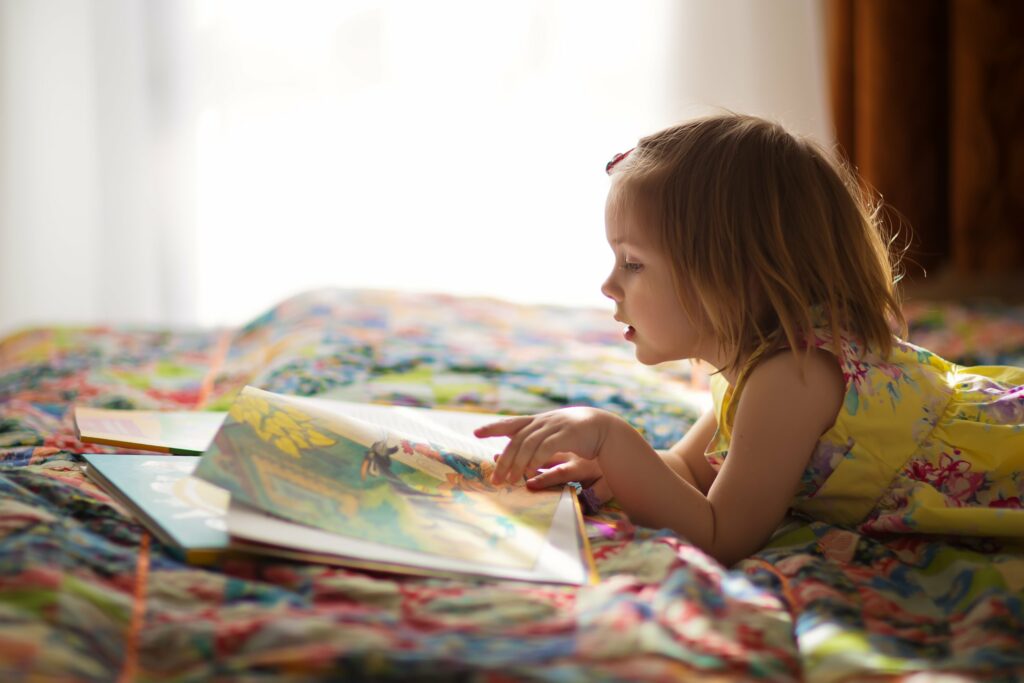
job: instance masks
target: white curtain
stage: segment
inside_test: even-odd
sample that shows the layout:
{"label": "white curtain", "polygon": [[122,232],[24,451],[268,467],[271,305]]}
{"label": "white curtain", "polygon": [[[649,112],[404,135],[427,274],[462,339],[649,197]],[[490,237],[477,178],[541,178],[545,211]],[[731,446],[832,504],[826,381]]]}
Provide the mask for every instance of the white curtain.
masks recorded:
{"label": "white curtain", "polygon": [[276,1],[0,0],[0,333],[31,323],[123,323],[182,327],[240,323],[291,293],[319,286],[395,288],[489,295],[523,301],[603,305],[598,288],[611,259],[603,237],[604,162],[642,135],[715,105],[770,116],[827,141],[831,133],[826,109],[820,0],[652,0],[634,3],[590,0]]}
{"label": "white curtain", "polygon": [[194,285],[195,251],[191,121],[194,115],[185,81],[193,73],[186,60],[179,13],[161,11],[165,4],[117,0],[86,2],[50,0],[0,0],[0,332],[33,323],[66,322],[195,325],[196,291]]}

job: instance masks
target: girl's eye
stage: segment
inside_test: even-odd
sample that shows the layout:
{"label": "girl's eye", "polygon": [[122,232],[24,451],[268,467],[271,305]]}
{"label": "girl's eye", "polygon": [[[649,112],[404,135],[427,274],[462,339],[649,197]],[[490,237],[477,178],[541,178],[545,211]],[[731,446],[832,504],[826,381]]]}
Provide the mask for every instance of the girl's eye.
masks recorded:
{"label": "girl's eye", "polygon": [[628,272],[637,273],[641,271],[643,267],[642,263],[632,262],[624,262],[622,268]]}

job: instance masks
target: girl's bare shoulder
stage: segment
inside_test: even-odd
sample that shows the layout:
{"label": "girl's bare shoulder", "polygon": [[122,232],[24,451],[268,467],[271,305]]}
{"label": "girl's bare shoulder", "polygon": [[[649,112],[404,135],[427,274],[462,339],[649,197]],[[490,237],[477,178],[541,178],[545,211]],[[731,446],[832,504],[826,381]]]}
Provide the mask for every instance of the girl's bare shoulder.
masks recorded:
{"label": "girl's bare shoulder", "polygon": [[799,409],[802,417],[820,426],[820,433],[826,431],[834,422],[841,406],[845,392],[845,381],[837,358],[829,351],[818,348],[805,353],[783,350],[760,362],[750,373],[742,397],[754,400],[770,400]]}

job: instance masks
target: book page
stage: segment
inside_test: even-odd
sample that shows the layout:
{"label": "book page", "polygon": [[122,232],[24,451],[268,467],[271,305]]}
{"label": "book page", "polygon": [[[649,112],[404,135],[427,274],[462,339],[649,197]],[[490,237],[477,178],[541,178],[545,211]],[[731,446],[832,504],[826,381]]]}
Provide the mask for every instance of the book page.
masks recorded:
{"label": "book page", "polygon": [[[425,425],[421,417],[432,412],[335,403],[290,397],[246,386],[232,406],[227,419],[200,463],[195,475],[230,491],[233,499],[279,517],[341,535],[423,553],[470,561],[485,558],[489,565],[526,569],[534,566],[548,536],[561,493],[557,490],[529,491],[522,483],[494,485],[490,480],[496,448],[459,449],[443,427]],[[476,437],[459,435],[456,441],[466,444]],[[387,425],[369,419],[378,419],[383,410]],[[490,421],[487,417],[477,416],[463,420]]]}
{"label": "book page", "polygon": [[442,443],[463,455],[472,456],[489,463],[495,454],[500,453],[508,442],[506,437],[477,438],[471,433],[477,427],[509,417],[497,414],[412,407],[356,403],[310,397],[297,399],[321,406],[329,406],[345,415],[381,426],[391,431],[422,440]]}
{"label": "book page", "polygon": [[566,488],[562,494],[545,544],[532,567],[503,567],[490,564],[485,557],[474,560],[450,558],[415,552],[378,543],[340,536],[271,516],[247,505],[232,502],[226,518],[229,534],[235,539],[307,553],[308,560],[356,565],[371,569],[382,569],[401,572],[403,567],[416,567],[435,574],[445,575],[454,573],[496,578],[579,585],[588,582],[590,569],[583,559],[579,527],[572,489]]}

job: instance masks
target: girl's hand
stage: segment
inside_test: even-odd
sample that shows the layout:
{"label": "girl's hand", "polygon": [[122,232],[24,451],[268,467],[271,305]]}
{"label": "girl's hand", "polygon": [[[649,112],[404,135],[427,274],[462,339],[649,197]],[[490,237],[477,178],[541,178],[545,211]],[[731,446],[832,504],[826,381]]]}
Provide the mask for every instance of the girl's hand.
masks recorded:
{"label": "girl's hand", "polygon": [[566,462],[555,465],[540,472],[526,481],[527,487],[532,490],[536,490],[558,486],[571,482],[578,482],[586,489],[590,489],[599,505],[611,500],[613,495],[601,471],[598,461],[593,459],[589,460],[582,459],[572,456]]}
{"label": "girl's hand", "polygon": [[511,439],[497,461],[492,477],[492,483],[515,482],[521,479],[525,473],[532,473],[541,468],[554,464],[567,462],[570,454],[585,460],[593,460],[598,456],[611,422],[615,417],[606,411],[585,407],[574,407],[528,416],[509,418],[480,427],[473,432],[477,437],[507,436]]}
{"label": "girl's hand", "polygon": [[602,473],[598,461],[578,458],[570,454],[560,453],[556,455],[556,460],[566,456],[564,462],[548,466],[540,472],[534,473],[527,472],[527,486],[532,489],[540,489],[564,484],[570,482],[578,482],[585,487],[590,487],[602,478]]}

